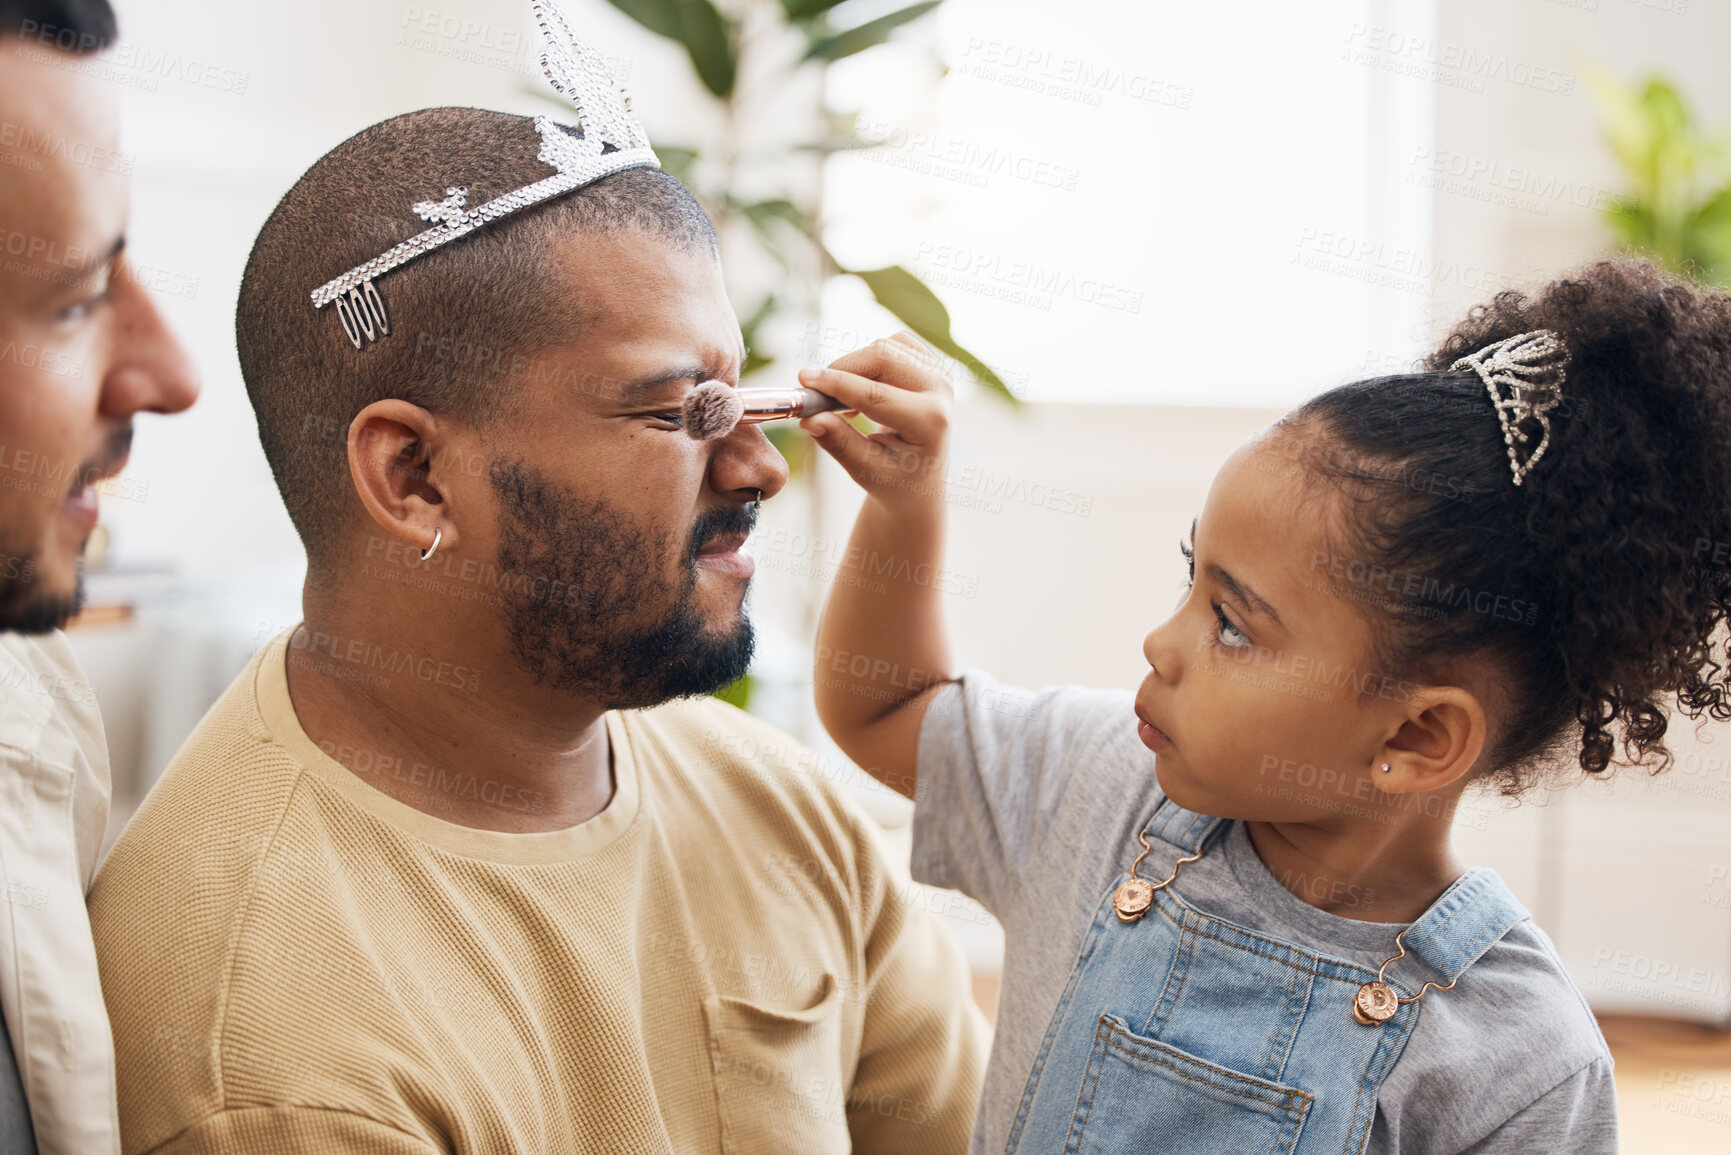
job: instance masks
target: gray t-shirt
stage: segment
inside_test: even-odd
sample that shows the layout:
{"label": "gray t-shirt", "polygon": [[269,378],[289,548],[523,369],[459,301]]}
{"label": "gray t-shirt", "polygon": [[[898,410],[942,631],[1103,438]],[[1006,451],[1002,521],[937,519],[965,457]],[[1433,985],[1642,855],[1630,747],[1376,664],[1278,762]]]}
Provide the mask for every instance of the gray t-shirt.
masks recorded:
{"label": "gray t-shirt", "polygon": [[[980,671],[967,671],[961,684],[944,687],[928,712],[920,737],[913,842],[914,878],[963,892],[994,913],[1005,926],[1006,946],[995,1037],[971,1151],[1002,1152],[1038,1050],[1102,897],[1139,851],[1136,835],[1160,801],[1153,754],[1136,737],[1131,694],[1064,686],[1033,693],[1001,686]],[[1529,920],[1518,924],[1464,974],[1455,990],[1429,993],[1401,1058],[1382,1086],[1367,1152],[1377,1155],[1615,1153],[1617,1130],[1611,1056],[1596,1023],[1545,934]],[[1355,921],[1326,913],[1292,894],[1262,865],[1241,822],[1233,824],[1173,885],[1181,898],[1212,915],[1373,969],[1389,956],[1401,925]]]}

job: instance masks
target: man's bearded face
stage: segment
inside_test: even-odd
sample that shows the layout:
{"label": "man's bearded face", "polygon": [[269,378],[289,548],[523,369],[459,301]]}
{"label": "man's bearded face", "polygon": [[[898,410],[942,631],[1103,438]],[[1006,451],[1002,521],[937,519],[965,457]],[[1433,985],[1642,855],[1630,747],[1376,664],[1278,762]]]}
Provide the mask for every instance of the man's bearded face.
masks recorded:
{"label": "man's bearded face", "polygon": [[507,583],[503,613],[513,654],[537,682],[563,689],[616,709],[651,706],[674,698],[706,694],[738,680],[749,668],[756,640],[743,608],[726,624],[707,623],[695,604],[699,551],[717,537],[750,533],[756,518],[755,507],[729,506],[703,511],[686,532],[639,522],[602,498],[580,498],[522,462],[494,463],[489,475],[500,505],[499,564],[502,571],[528,579]]}

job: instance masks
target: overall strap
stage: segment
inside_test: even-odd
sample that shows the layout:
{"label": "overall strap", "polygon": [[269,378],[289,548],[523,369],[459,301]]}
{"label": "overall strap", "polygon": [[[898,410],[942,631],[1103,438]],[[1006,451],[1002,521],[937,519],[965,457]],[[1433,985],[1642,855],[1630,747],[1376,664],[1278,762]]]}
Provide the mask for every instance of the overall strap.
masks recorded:
{"label": "overall strap", "polygon": [[1477,867],[1464,874],[1404,933],[1404,945],[1451,983],[1512,928],[1531,916],[1492,869]]}
{"label": "overall strap", "polygon": [[1146,828],[1148,835],[1178,847],[1190,854],[1196,854],[1217,831],[1226,828],[1230,820],[1207,816],[1188,811],[1162,795],[1161,801]]}

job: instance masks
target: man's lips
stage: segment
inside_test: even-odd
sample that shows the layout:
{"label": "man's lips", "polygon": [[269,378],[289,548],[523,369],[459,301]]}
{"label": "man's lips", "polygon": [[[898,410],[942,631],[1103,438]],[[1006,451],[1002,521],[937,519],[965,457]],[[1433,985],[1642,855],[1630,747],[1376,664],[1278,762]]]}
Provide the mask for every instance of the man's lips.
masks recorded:
{"label": "man's lips", "polygon": [[74,491],[64,499],[61,512],[73,525],[81,536],[86,536],[94,530],[100,515],[100,504],[98,495],[94,485],[85,485]]}
{"label": "man's lips", "polygon": [[82,465],[77,473],[74,486],[71,492],[73,496],[82,490],[93,487],[120,474],[129,462],[130,454],[127,452],[103,462],[88,462]]}
{"label": "man's lips", "polygon": [[1166,733],[1151,722],[1139,703],[1135,708],[1135,713],[1138,720],[1138,736],[1144,744],[1157,753],[1164,752],[1175,749],[1175,743]]}
{"label": "man's lips", "polygon": [[697,564],[706,569],[728,576],[744,579],[748,579],[755,573],[755,560],[742,549],[749,535],[742,533],[730,533],[713,538],[702,547],[697,558]]}
{"label": "man's lips", "polygon": [[129,455],[122,456],[103,465],[86,465],[79,470],[76,484],[63,501],[62,514],[68,518],[83,537],[93,531],[98,522],[100,514],[100,502],[96,487],[100,482],[117,475],[126,465]]}

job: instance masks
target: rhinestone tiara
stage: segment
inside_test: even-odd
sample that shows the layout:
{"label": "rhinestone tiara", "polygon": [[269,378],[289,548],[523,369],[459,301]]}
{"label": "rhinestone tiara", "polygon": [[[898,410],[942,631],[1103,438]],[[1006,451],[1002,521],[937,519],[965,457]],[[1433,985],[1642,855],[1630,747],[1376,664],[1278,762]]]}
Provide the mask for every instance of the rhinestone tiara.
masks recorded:
{"label": "rhinestone tiara", "polygon": [[574,190],[624,169],[661,166],[646,136],[630,110],[630,98],[616,85],[604,57],[574,34],[556,0],[530,0],[543,39],[542,68],[551,85],[574,104],[581,138],[544,115],[534,121],[542,142],[536,158],[556,169],[555,174],[468,209],[466,186],[446,186],[444,199],[412,204],[412,212],[433,226],[311,291],[314,309],[334,303],[348,339],[358,349],[390,332],[388,316],[374,279],[511,213]]}

